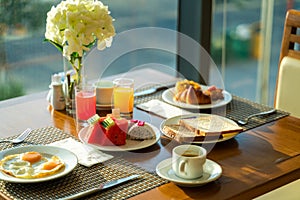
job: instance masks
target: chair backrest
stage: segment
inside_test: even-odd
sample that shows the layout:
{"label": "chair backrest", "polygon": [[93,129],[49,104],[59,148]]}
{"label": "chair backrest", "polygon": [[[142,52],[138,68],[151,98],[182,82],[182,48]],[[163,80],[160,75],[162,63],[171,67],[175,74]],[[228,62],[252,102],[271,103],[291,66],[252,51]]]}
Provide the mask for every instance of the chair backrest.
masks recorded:
{"label": "chair backrest", "polygon": [[282,59],[279,70],[278,74],[277,85],[277,93],[275,101],[276,101],[275,106],[275,108],[289,112],[292,116],[295,116],[300,118],[300,103],[299,105],[300,99],[300,59],[293,58],[288,56],[287,56]]}
{"label": "chair backrest", "polygon": [[289,10],[286,15],[285,23],[284,26],[284,30],[282,39],[280,55],[279,64],[280,64],[283,57],[287,56],[300,59],[300,11],[296,10]]}
{"label": "chair backrest", "polygon": [[296,10],[289,10],[286,15],[282,40],[279,62],[277,80],[274,99],[274,107],[280,109],[285,110],[289,112],[295,116],[300,117],[300,107],[299,103],[300,99],[300,40],[300,11]]}

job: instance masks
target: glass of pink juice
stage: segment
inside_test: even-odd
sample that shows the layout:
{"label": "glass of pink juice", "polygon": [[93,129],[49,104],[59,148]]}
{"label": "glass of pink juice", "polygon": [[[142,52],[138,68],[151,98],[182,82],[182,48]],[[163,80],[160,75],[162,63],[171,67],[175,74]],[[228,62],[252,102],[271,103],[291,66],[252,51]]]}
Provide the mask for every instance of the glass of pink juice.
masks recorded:
{"label": "glass of pink juice", "polygon": [[95,88],[91,85],[86,85],[82,86],[76,87],[76,96],[75,100],[76,106],[76,115],[77,121],[82,123],[86,123],[87,119],[88,119],[94,115],[96,114],[96,97]]}

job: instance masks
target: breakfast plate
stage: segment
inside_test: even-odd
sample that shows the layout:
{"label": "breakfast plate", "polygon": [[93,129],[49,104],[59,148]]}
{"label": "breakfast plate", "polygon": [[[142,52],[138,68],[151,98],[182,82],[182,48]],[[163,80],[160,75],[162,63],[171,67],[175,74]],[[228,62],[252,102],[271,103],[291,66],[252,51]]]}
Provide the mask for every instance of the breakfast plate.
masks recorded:
{"label": "breakfast plate", "polygon": [[36,152],[40,153],[43,157],[50,158],[55,155],[56,156],[57,156],[64,162],[65,166],[57,172],[52,175],[44,176],[46,177],[37,178],[33,178],[27,179],[23,178],[19,178],[11,176],[1,171],[0,172],[0,179],[6,181],[16,183],[34,183],[52,180],[63,176],[66,175],[72,171],[76,166],[78,161],[76,155],[68,150],[66,149],[52,146],[36,145],[32,145],[30,146],[26,146],[8,149],[0,152],[0,160],[9,155],[18,154],[28,152]]}
{"label": "breakfast plate", "polygon": [[[200,118],[213,117],[218,120],[219,119],[224,121],[224,122],[238,127],[237,123],[227,118],[220,116],[217,115],[196,113],[194,114],[181,115],[169,118],[163,121],[160,125],[160,130],[163,134],[165,136],[171,139],[173,139],[164,130],[164,126],[166,125],[179,124],[179,120],[181,119],[196,118]],[[192,141],[188,143],[191,143],[198,144],[213,143],[222,142],[231,139],[240,133],[240,131],[235,131],[233,132],[223,133],[222,136],[222,138],[214,139],[210,139],[206,138],[202,141]]]}
{"label": "breakfast plate", "polygon": [[[187,109],[208,109],[215,108],[227,105],[232,99],[232,95],[226,91],[224,89],[223,91],[224,99],[222,100],[218,100],[214,102],[211,104],[205,104],[197,105],[189,104],[182,102],[180,102],[173,100],[173,97],[175,93],[175,89],[174,87],[166,90],[162,93],[162,99],[166,102],[172,105]],[[203,85],[202,87],[204,87]]]}
{"label": "breakfast plate", "polygon": [[125,145],[117,146],[105,146],[94,144],[88,143],[89,135],[89,127],[85,127],[82,129],[80,131],[78,135],[79,138],[81,142],[94,148],[103,151],[130,151],[142,149],[150,146],[156,143],[160,138],[160,133],[159,129],[150,124],[147,125],[149,125],[152,127],[155,132],[155,137],[154,139],[142,140],[143,141],[139,140],[126,139],[126,143]]}
{"label": "breakfast plate", "polygon": [[222,169],[220,165],[215,162],[211,160],[207,159],[206,160],[205,164],[203,166],[203,174],[201,177],[194,179],[185,179],[178,177],[172,169],[172,158],[168,158],[168,159],[161,161],[156,167],[156,172],[159,176],[176,184],[180,186],[189,187],[196,187],[204,185],[208,183],[216,180],[220,177],[222,173]]}

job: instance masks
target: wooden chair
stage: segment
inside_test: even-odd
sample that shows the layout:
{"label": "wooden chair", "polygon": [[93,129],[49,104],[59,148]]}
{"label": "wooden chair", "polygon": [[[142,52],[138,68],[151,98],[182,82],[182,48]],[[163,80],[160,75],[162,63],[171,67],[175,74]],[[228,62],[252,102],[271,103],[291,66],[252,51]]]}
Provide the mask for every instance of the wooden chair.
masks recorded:
{"label": "wooden chair", "polygon": [[281,46],[280,57],[279,62],[280,64],[283,57],[287,56],[295,58],[300,59],[300,49],[297,50],[297,44],[299,45],[298,48],[300,47],[300,11],[296,10],[289,10],[286,15],[283,36]]}
{"label": "wooden chair", "polygon": [[280,55],[277,80],[275,94],[274,103],[274,107],[278,109],[284,110],[290,112],[292,116],[300,117],[300,61],[300,11],[294,10],[289,10],[286,15]]}

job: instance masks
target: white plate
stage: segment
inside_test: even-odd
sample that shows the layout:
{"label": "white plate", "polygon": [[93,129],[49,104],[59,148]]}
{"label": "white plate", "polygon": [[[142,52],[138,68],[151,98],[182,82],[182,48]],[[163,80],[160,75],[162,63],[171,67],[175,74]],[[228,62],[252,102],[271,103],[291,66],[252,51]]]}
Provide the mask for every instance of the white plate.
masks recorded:
{"label": "white plate", "polygon": [[13,177],[6,174],[2,172],[0,172],[0,179],[4,180],[5,181],[17,183],[33,183],[52,180],[63,176],[69,173],[76,167],[77,163],[77,158],[75,154],[63,148],[56,147],[52,146],[36,145],[32,145],[34,146],[27,146],[8,149],[0,152],[0,160],[2,160],[5,156],[13,154],[17,154],[26,152],[31,151],[35,151],[47,156],[51,155],[55,155],[57,156],[64,161],[65,165],[65,167],[57,173],[46,177],[31,179],[26,179]]}
{"label": "white plate", "polygon": [[94,148],[104,151],[129,151],[136,150],[148,147],[156,143],[160,138],[160,132],[157,128],[152,125],[148,123],[146,124],[150,125],[154,130],[156,135],[154,139],[145,140],[141,141],[137,140],[126,139],[126,143],[125,145],[117,146],[103,146],[95,144],[92,144],[88,143],[89,133],[88,129],[90,128],[88,127],[84,127],[86,128],[81,129],[78,135],[79,138],[83,143],[88,145]]}
{"label": "white plate", "polygon": [[[182,108],[191,109],[207,109],[219,107],[223,106],[229,103],[232,99],[232,95],[226,91],[224,89],[223,91],[224,99],[222,100],[218,100],[216,101],[211,104],[196,105],[190,104],[185,103],[172,100],[175,93],[175,88],[173,87],[174,88],[170,88],[164,91],[162,95],[162,99],[168,103]],[[203,87],[205,87],[204,85]]]}
{"label": "white plate", "polygon": [[[178,124],[180,119],[182,118],[199,117],[205,117],[213,114],[190,114],[186,115],[182,115],[169,118],[163,121],[160,126],[160,130],[165,136],[171,138],[169,139],[173,139],[167,135],[163,130],[163,127],[166,125],[174,124]],[[191,143],[200,144],[211,143],[222,142],[230,139],[234,137],[240,133],[241,132],[231,132],[233,133],[229,133],[223,134],[223,137],[216,140],[210,140],[198,141],[194,141]],[[229,123],[238,126],[237,123],[227,118],[221,116],[215,115],[213,115],[219,118],[221,118]]]}
{"label": "white plate", "polygon": [[203,167],[203,176],[200,177],[195,179],[185,179],[178,177],[172,169],[172,158],[168,158],[168,159],[161,161],[156,167],[156,173],[161,177],[172,182],[173,182],[178,185],[186,187],[194,187],[201,186],[208,183],[216,180],[220,177],[222,173],[222,169],[220,165],[215,162],[211,160],[207,159]]}

